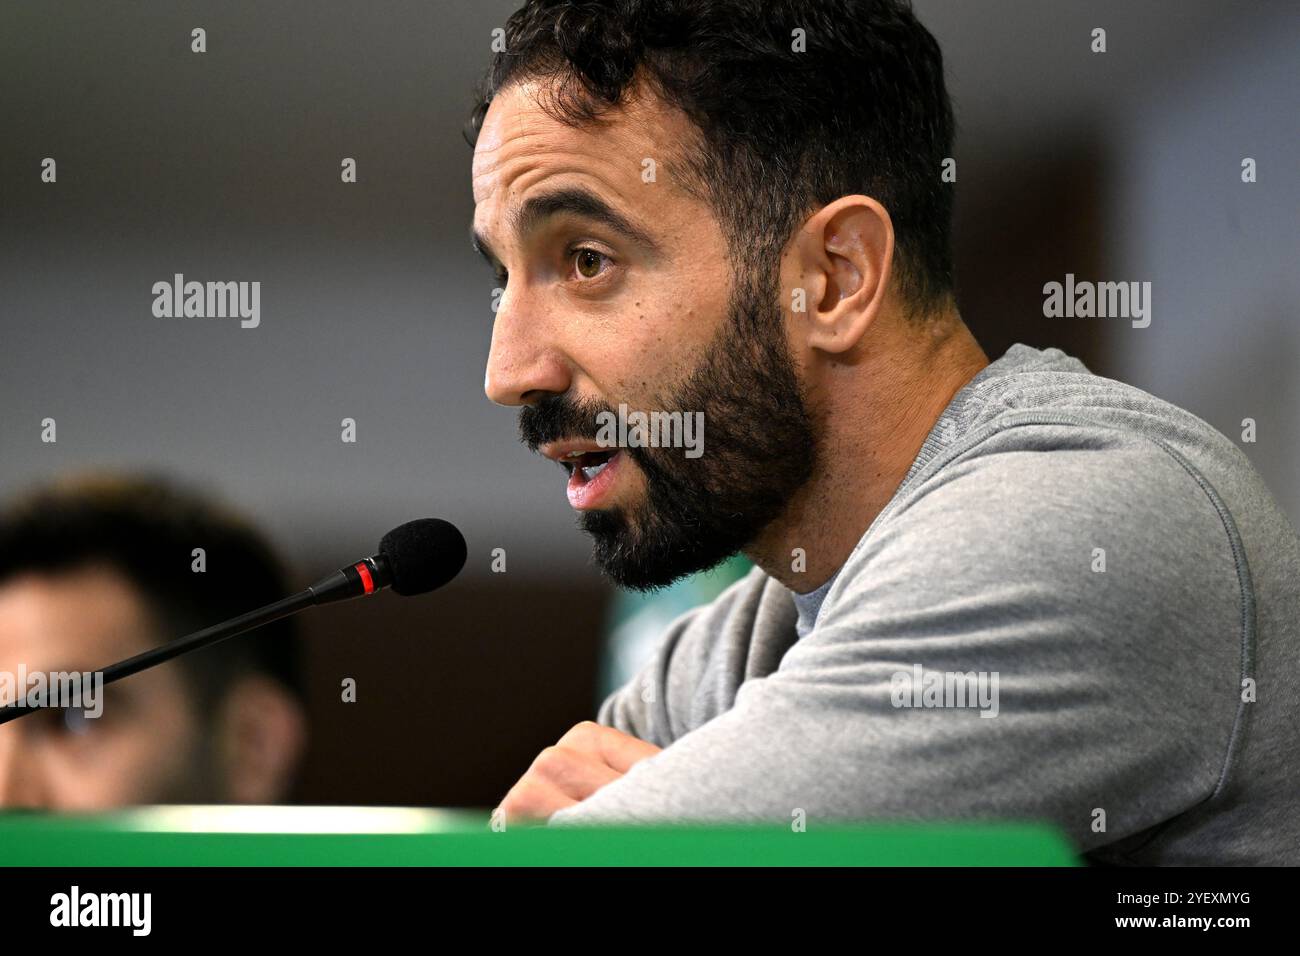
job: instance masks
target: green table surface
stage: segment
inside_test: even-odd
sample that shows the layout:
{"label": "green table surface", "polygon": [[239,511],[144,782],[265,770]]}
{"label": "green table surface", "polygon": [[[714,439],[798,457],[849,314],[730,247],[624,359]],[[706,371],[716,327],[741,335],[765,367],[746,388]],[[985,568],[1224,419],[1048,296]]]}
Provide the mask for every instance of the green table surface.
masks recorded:
{"label": "green table surface", "polygon": [[512,826],[501,832],[492,831],[487,814],[477,811],[347,807],[194,807],[145,807],[111,814],[73,816],[17,811],[0,812],[0,865],[75,867],[124,866],[1069,866],[1079,864],[1077,856],[1058,831],[1036,824],[809,824],[802,833],[783,826],[714,825],[702,826],[592,827]]}

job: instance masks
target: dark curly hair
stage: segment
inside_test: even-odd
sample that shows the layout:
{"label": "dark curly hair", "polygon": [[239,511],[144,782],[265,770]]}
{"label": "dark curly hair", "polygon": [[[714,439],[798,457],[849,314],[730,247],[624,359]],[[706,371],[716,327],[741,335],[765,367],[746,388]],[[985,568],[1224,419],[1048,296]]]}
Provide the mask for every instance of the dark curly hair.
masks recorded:
{"label": "dark curly hair", "polygon": [[[529,0],[506,21],[503,52],[496,53],[465,132],[472,146],[492,98],[515,80],[545,77],[549,91],[542,106],[557,119],[575,126],[596,121],[642,81],[665,102],[687,114],[701,135],[684,153],[688,189],[716,209],[735,258],[755,266],[772,266],[797,226],[811,212],[843,195],[862,193],[878,199],[889,211],[896,235],[896,274],[913,314],[939,306],[954,295],[951,246],[952,186],[941,181],[942,161],[951,155],[955,125],[938,43],[917,20],[907,0]],[[802,30],[806,50],[795,52],[794,30]]]}

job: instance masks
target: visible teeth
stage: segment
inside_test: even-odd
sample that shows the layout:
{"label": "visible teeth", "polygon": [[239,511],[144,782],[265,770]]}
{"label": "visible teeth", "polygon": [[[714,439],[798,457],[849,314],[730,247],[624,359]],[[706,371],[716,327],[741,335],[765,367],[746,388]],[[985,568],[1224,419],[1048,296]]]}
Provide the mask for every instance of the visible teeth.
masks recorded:
{"label": "visible teeth", "polygon": [[588,481],[594,479],[608,464],[608,460],[593,466],[583,467],[581,470]]}

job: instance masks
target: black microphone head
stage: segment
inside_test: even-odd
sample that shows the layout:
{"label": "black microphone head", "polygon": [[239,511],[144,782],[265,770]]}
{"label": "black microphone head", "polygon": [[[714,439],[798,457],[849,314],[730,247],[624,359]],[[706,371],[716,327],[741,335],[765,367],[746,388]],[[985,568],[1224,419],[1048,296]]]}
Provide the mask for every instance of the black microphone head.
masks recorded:
{"label": "black microphone head", "polygon": [[441,519],[424,518],[408,522],[388,532],[379,543],[379,553],[385,557],[392,577],[392,590],[402,596],[413,596],[431,591],[448,583],[462,570],[467,558],[466,542],[460,531],[449,522]]}

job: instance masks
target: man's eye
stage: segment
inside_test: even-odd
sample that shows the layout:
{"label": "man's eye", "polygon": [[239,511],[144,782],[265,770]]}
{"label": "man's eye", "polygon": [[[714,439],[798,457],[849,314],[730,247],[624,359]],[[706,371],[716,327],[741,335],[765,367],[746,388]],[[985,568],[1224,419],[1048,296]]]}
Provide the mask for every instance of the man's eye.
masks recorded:
{"label": "man's eye", "polygon": [[79,736],[90,732],[95,726],[96,718],[89,717],[86,710],[74,707],[65,709],[63,716],[64,727],[68,733]]}
{"label": "man's eye", "polygon": [[81,736],[92,730],[95,720],[87,716],[84,709],[72,707],[65,708],[55,707],[46,707],[30,715],[26,719],[32,722],[32,726],[51,736]]}
{"label": "man's eye", "polygon": [[609,258],[594,249],[586,248],[581,248],[574,251],[574,260],[575,268],[581,277],[589,279],[594,278],[600,275]]}
{"label": "man's eye", "polygon": [[499,267],[494,270],[494,276],[497,283],[503,288],[508,282],[508,270]]}

